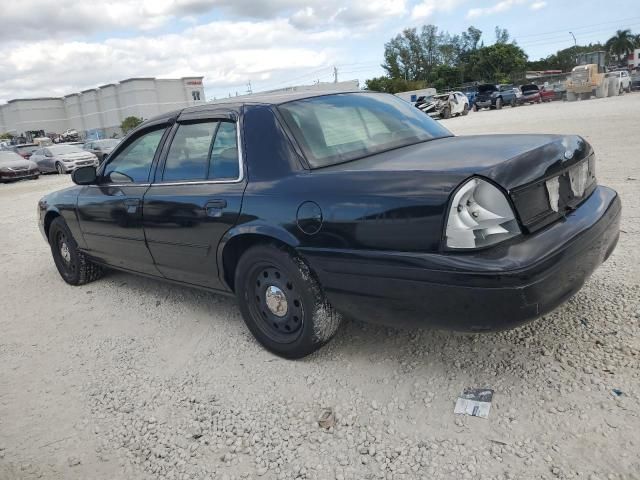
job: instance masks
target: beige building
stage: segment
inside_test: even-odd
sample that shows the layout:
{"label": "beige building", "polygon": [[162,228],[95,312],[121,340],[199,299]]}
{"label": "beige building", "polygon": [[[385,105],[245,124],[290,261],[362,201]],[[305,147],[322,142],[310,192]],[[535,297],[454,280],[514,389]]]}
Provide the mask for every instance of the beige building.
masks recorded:
{"label": "beige building", "polygon": [[0,106],[0,133],[7,132],[19,135],[28,132],[42,130],[46,133],[61,133],[68,129],[75,129],[84,136],[110,137],[114,134],[120,134],[120,125],[123,119],[129,116],[141,117],[146,119],[165,112],[206,102],[203,86],[203,77],[184,77],[179,79],[133,78],[68,95],[61,97],[53,97],[11,100]]}

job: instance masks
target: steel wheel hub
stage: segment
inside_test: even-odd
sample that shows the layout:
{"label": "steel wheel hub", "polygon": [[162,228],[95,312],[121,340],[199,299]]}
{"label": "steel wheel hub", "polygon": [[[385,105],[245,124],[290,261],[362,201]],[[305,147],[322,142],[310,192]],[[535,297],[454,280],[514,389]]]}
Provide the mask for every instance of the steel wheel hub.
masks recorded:
{"label": "steel wheel hub", "polygon": [[275,340],[281,342],[293,341],[297,337],[302,326],[304,314],[301,295],[297,292],[293,282],[287,276],[283,270],[270,266],[264,266],[255,270],[251,278],[254,286],[254,296],[250,301],[252,305],[252,309],[260,327],[266,334]]}
{"label": "steel wheel hub", "polygon": [[65,262],[69,263],[71,259],[71,255],[67,244],[64,240],[60,243],[60,251],[61,255]]}
{"label": "steel wheel hub", "polygon": [[271,285],[265,291],[265,302],[267,306],[271,313],[279,317],[283,317],[287,314],[288,310],[288,305],[286,297],[283,291],[277,286]]}

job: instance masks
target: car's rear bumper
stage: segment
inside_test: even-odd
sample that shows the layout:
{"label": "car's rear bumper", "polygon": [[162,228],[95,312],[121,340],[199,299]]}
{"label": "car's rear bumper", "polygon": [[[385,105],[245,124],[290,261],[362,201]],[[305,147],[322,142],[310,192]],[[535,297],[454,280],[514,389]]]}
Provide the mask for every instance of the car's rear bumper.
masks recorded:
{"label": "car's rear bumper", "polygon": [[332,305],[348,317],[395,326],[427,325],[462,331],[484,331],[508,328],[538,317],[552,310],[576,293],[592,273],[613,251],[618,240],[621,204],[616,192],[606,187],[598,187],[582,205],[564,219],[538,232],[483,251],[459,253],[428,254],[397,252],[345,251],[305,249],[300,250],[315,271]]}

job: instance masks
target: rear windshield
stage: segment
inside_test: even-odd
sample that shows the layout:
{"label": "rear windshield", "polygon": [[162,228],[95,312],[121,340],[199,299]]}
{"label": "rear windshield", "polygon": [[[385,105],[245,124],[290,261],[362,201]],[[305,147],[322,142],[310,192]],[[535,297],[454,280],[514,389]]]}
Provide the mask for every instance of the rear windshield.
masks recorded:
{"label": "rear windshield", "polygon": [[539,87],[535,85],[531,84],[529,85],[523,85],[521,88],[522,91],[538,91],[539,89]]}
{"label": "rear windshield", "polygon": [[346,162],[392,149],[447,136],[452,136],[450,132],[409,103],[389,94],[365,93],[352,93],[322,96],[281,104],[279,108],[296,139],[302,148],[312,168],[317,168]]}
{"label": "rear windshield", "polygon": [[478,88],[478,92],[489,92],[496,91],[499,89],[494,85],[480,85]]}
{"label": "rear windshield", "polygon": [[37,149],[39,147],[36,145],[31,145],[29,146],[17,146],[16,149],[18,152],[23,153],[31,153]]}

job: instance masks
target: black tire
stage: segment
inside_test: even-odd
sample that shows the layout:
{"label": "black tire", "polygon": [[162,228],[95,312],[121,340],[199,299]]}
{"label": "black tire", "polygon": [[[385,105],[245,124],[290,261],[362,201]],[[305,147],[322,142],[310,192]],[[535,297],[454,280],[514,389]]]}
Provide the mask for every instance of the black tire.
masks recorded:
{"label": "black tire", "polygon": [[512,108],[517,106],[517,102],[515,98],[513,98],[510,103],[510,105]]}
{"label": "black tire", "polygon": [[444,107],[440,115],[441,118],[443,119],[447,119],[451,118],[451,109],[448,107]]}
{"label": "black tire", "polygon": [[478,110],[478,108],[476,104],[474,103],[472,107],[472,110],[475,112],[479,111]]}
{"label": "black tire", "polygon": [[57,162],[55,165],[56,172],[61,175],[66,173],[64,169],[64,168],[61,163]]}
{"label": "black tire", "polygon": [[498,111],[499,110],[502,108],[502,98],[500,97],[496,98],[495,107]]}
{"label": "black tire", "polygon": [[284,358],[297,359],[309,355],[327,343],[335,334],[342,318],[327,301],[318,282],[308,267],[301,259],[274,245],[265,244],[252,247],[243,254],[238,263],[235,274],[235,287],[237,300],[246,325],[257,340],[268,350]]}
{"label": "black tire", "polygon": [[465,104],[463,108],[462,115],[463,116],[464,116],[468,115],[469,111],[469,105],[467,104]]}
{"label": "black tire", "polygon": [[83,285],[98,279],[103,275],[103,269],[88,259],[85,254],[80,251],[66,223],[62,217],[57,217],[52,222],[49,229],[49,242],[56,267],[64,281],[71,285]]}

